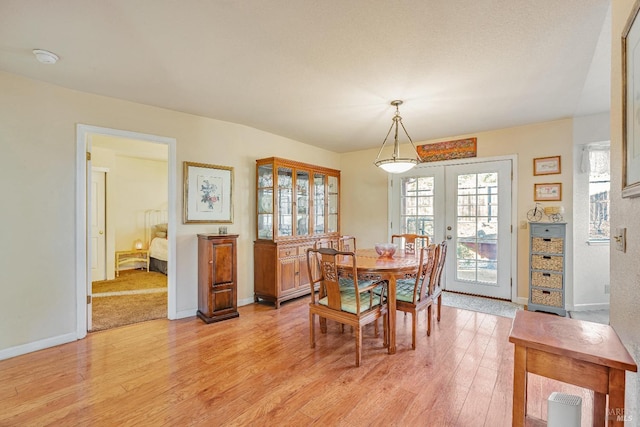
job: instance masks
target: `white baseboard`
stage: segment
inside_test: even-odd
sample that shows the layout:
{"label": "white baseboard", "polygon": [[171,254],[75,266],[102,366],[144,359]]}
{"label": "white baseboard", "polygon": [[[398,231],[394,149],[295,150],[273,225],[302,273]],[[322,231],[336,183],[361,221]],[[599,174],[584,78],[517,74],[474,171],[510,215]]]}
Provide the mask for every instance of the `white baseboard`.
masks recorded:
{"label": "white baseboard", "polygon": [[516,303],[522,305],[528,305],[528,298],[522,297],[517,297],[516,301],[513,301]]}
{"label": "white baseboard", "polygon": [[243,306],[252,304],[256,301],[255,300],[252,296],[251,298],[241,299],[243,300],[238,300],[238,306]]}
{"label": "white baseboard", "polygon": [[[195,309],[185,310],[176,313],[176,319],[180,319],[189,317],[193,317],[197,315],[197,308],[193,308]],[[253,297],[249,298],[238,300],[238,306],[243,306],[252,304],[255,302]]]}
{"label": "white baseboard", "polygon": [[605,310],[610,308],[610,304],[608,303],[595,303],[591,304],[575,304],[572,310],[570,311],[578,311],[599,310]]}
{"label": "white baseboard", "polygon": [[78,339],[76,333],[67,334],[49,338],[5,349],[0,351],[0,360],[3,360],[26,354],[75,341]]}
{"label": "white baseboard", "polygon": [[183,310],[176,313],[176,320],[179,319],[190,317],[195,317],[197,314],[197,309],[191,309],[189,310]]}

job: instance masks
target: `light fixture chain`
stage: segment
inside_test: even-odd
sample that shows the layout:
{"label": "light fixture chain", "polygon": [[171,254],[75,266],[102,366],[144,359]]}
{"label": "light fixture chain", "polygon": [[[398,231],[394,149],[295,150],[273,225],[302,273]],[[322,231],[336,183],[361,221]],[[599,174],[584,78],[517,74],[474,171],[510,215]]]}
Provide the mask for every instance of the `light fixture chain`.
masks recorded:
{"label": "light fixture chain", "polygon": [[402,120],[400,120],[400,123],[402,127],[416,154],[418,158],[419,162],[422,162],[422,159],[418,152],[416,147],[412,139],[406,130],[402,122]]}
{"label": "light fixture chain", "polygon": [[393,120],[392,123],[380,149],[378,154],[377,159],[378,160],[382,151],[391,132],[394,126]]}

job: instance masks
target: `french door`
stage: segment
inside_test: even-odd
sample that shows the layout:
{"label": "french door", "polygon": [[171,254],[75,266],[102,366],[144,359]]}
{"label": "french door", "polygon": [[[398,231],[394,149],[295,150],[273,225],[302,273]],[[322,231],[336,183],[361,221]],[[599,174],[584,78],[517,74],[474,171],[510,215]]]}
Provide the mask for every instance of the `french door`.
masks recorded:
{"label": "french door", "polygon": [[421,165],[406,173],[393,176],[391,190],[391,232],[395,234],[408,233],[427,234],[434,243],[446,240],[448,248],[444,279],[444,288],[451,291],[511,300],[512,255],[511,192],[511,159],[441,166]]}

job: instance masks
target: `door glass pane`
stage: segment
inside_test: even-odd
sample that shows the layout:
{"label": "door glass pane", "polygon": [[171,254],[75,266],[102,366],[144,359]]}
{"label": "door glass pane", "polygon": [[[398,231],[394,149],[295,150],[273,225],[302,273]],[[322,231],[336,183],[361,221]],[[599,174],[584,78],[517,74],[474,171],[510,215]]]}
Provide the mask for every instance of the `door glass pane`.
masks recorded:
{"label": "door glass pane", "polygon": [[434,241],[434,189],[435,177],[406,177],[401,179],[401,189],[400,202],[401,206],[400,219],[400,234],[424,234],[430,236],[430,241]]}
{"label": "door glass pane", "polygon": [[328,227],[327,232],[338,232],[338,202],[339,204],[338,196],[338,181],[337,177],[329,176],[328,179]]}
{"label": "door glass pane", "polygon": [[497,283],[498,213],[498,173],[492,172],[490,173],[468,174],[458,175],[457,186],[457,225],[456,276],[458,280],[493,284]]}
{"label": "door glass pane", "polygon": [[291,236],[293,232],[292,227],[293,209],[293,188],[292,169],[280,167],[278,170],[277,178],[278,186],[278,196],[279,204],[277,208],[278,218],[278,236]]}
{"label": "door glass pane", "polygon": [[316,173],[314,176],[314,219],[314,233],[325,233],[325,185],[325,175]]}
{"label": "door glass pane", "polygon": [[305,171],[296,171],[296,208],[297,214],[296,231],[296,235],[300,236],[309,234],[309,219],[310,221],[309,212],[309,173]]}

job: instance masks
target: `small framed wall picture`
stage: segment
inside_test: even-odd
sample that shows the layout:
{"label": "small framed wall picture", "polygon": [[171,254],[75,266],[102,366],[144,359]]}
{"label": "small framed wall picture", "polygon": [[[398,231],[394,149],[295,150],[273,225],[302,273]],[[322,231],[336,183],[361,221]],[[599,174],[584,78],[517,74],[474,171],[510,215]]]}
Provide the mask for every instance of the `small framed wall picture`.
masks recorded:
{"label": "small framed wall picture", "polygon": [[561,174],[561,156],[551,156],[553,157],[533,158],[533,168],[535,176],[542,175]]}
{"label": "small framed wall picture", "polygon": [[539,184],[534,184],[534,201],[562,201],[562,183],[541,183]]}

